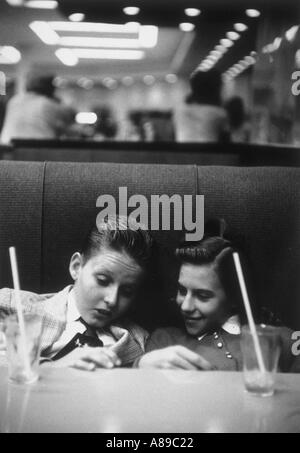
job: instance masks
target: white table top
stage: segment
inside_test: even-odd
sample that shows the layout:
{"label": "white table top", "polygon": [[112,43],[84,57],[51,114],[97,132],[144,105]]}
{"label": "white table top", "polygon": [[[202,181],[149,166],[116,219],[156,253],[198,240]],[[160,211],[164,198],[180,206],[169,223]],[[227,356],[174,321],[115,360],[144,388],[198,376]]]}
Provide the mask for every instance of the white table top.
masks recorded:
{"label": "white table top", "polygon": [[0,366],[0,432],[75,432],[92,433],[96,432],[113,433],[195,433],[208,432],[214,433],[247,432],[300,432],[300,375],[278,375],[277,393],[272,397],[264,398],[252,396],[244,392],[242,373],[222,372],[202,372],[118,369],[110,370],[101,370],[91,373],[71,369],[43,368],[40,381],[30,386],[25,386],[8,383],[6,366]]}

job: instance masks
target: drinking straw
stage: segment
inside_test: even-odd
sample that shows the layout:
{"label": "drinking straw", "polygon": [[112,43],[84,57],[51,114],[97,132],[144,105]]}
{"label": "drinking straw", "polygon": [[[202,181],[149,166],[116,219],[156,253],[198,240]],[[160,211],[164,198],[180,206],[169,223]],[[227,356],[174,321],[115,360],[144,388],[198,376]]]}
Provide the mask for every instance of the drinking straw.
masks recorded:
{"label": "drinking straw", "polygon": [[233,255],[235,265],[242,294],[244,304],[247,316],[251,334],[253,338],[255,351],[260,371],[260,372],[265,373],[266,371],[261,349],[257,332],[254,320],[250,303],[246,287],[241,265],[239,255],[237,252],[234,252]]}
{"label": "drinking straw", "polygon": [[19,277],[15,247],[10,247],[9,250],[10,258],[14,288],[16,292],[16,307],[20,330],[20,338],[21,348],[23,355],[24,363],[26,372],[29,376],[31,370],[30,367],[30,361],[27,346],[26,333],[24,317],[23,312],[20,295],[20,286]]}

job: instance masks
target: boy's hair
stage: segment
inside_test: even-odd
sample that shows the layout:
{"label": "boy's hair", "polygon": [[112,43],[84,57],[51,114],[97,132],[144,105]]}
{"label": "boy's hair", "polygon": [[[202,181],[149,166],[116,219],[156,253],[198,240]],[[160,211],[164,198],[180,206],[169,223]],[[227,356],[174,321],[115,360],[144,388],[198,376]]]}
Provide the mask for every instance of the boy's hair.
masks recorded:
{"label": "boy's hair", "polygon": [[122,251],[126,253],[136,261],[143,269],[149,266],[153,256],[154,241],[149,232],[144,230],[135,222],[124,216],[108,216],[103,222],[99,223],[91,229],[83,243],[80,251],[86,263],[91,257],[104,248],[110,248],[116,251]]}

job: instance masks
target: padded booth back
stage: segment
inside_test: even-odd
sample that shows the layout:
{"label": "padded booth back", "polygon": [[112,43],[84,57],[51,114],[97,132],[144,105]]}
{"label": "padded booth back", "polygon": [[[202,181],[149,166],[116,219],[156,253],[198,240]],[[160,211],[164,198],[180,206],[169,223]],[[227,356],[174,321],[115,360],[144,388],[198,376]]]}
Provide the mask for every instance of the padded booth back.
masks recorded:
{"label": "padded booth back", "polygon": [[[291,327],[300,327],[300,279],[298,275],[300,266],[300,216],[299,212],[300,190],[300,169],[290,168],[197,167],[193,166],[93,163],[61,163],[13,162],[1,161],[0,166],[0,287],[12,285],[7,248],[14,244],[17,248],[22,288],[38,292],[54,292],[69,283],[68,266],[71,254],[79,248],[83,238],[95,220],[99,210],[96,206],[96,200],[100,195],[111,194],[118,200],[118,187],[128,187],[128,197],[134,194],[145,195],[149,201],[151,195],[193,195],[197,193],[205,196],[205,219],[218,216],[224,218],[235,236],[243,238],[254,279],[255,295],[261,303],[275,309]],[[173,285],[176,271],[170,253],[182,238],[182,233],[177,231],[160,231],[153,234],[164,249],[161,265],[161,276],[169,285]]]}

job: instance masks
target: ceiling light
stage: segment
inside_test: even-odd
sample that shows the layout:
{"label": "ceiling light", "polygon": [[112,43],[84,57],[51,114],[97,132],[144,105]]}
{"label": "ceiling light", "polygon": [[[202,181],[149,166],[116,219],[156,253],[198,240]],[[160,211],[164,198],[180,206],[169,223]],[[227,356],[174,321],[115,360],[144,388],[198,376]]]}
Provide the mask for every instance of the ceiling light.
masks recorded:
{"label": "ceiling light", "polygon": [[23,0],[6,0],[9,5],[12,6],[22,6],[23,4]]}
{"label": "ceiling light", "polygon": [[214,50],[210,52],[210,55],[215,57],[219,59],[220,58],[223,56],[223,52],[219,50]]}
{"label": "ceiling light", "polygon": [[173,84],[177,82],[178,80],[178,78],[176,74],[167,74],[165,77],[166,82],[171,83],[169,84]]}
{"label": "ceiling light", "polygon": [[185,22],[184,23],[180,23],[179,26],[180,30],[184,32],[191,32],[195,29],[195,25],[191,23]]}
{"label": "ceiling light", "polygon": [[213,62],[213,63],[217,62],[219,58],[218,57],[213,55],[209,55],[206,59],[206,61]]}
{"label": "ceiling light", "polygon": [[141,25],[139,22],[134,21],[130,21],[130,22],[125,23],[124,27],[126,27],[126,31],[129,32],[138,33],[140,29]]}
{"label": "ceiling light", "polygon": [[249,64],[244,60],[240,60],[238,64],[242,67],[243,67],[244,70],[248,68]]}
{"label": "ceiling light", "polygon": [[240,72],[241,72],[245,69],[244,65],[241,65],[240,63],[236,63],[238,64],[235,64],[233,68],[234,68]]}
{"label": "ceiling light", "polygon": [[140,10],[140,8],[132,6],[131,7],[127,7],[123,8],[123,12],[127,15],[133,16],[139,14]]}
{"label": "ceiling light", "polygon": [[116,88],[118,84],[116,80],[110,77],[107,77],[103,79],[103,84],[106,88],[110,89],[114,89]]}
{"label": "ceiling light", "polygon": [[124,85],[128,87],[133,85],[134,84],[134,80],[133,77],[130,76],[126,76],[122,78],[122,81],[123,85]]}
{"label": "ceiling light", "polygon": [[79,124],[92,125],[96,123],[98,119],[97,114],[93,112],[78,112],[76,116],[76,122]]}
{"label": "ceiling light", "polygon": [[135,25],[133,28],[133,23],[124,24],[117,24],[89,22],[77,22],[54,21],[47,22],[51,28],[56,31],[83,33],[117,33],[128,34],[129,32],[136,33],[138,32],[137,22]]}
{"label": "ceiling light", "polygon": [[228,48],[222,45],[216,45],[215,48],[216,51],[219,51],[223,54],[227,52],[228,50]]}
{"label": "ceiling light", "polygon": [[300,28],[300,26],[298,25],[294,25],[296,26],[291,27],[285,34],[286,39],[290,42],[293,42],[295,39],[298,32]]}
{"label": "ceiling light", "polygon": [[156,47],[158,40],[158,27],[156,26],[141,26],[139,32],[139,41],[140,47],[148,48],[152,48]]}
{"label": "ceiling light", "polygon": [[[79,48],[75,48],[73,51],[75,55],[80,59],[102,59],[125,60],[142,60],[145,56],[145,52],[140,50],[111,49],[89,49],[85,48],[83,49]],[[64,50],[70,50],[68,49],[61,49]]]}
{"label": "ceiling light", "polygon": [[83,77],[80,79],[79,79],[77,83],[80,87],[85,89],[88,90],[92,89],[94,86],[94,82],[90,79]]}
{"label": "ceiling light", "polygon": [[261,14],[259,10],[255,9],[247,9],[246,12],[246,14],[248,17],[255,18],[259,17]]}
{"label": "ceiling light", "polygon": [[150,75],[145,75],[143,78],[143,80],[146,85],[150,86],[154,84],[156,80],[154,76]]}
{"label": "ceiling light", "polygon": [[250,65],[252,65],[256,63],[256,61],[254,57],[250,56],[246,56],[245,59],[246,62]]}
{"label": "ceiling light", "polygon": [[51,45],[57,45],[59,42],[59,36],[51,27],[47,22],[41,21],[33,21],[29,26],[34,33],[46,44]]}
{"label": "ceiling light", "polygon": [[18,64],[21,59],[21,54],[15,47],[11,46],[0,46],[0,64]]}
{"label": "ceiling light", "polygon": [[61,77],[57,76],[57,78],[56,76],[53,82],[54,86],[58,88],[65,88],[67,85],[67,80]]}
{"label": "ceiling light", "polygon": [[63,48],[56,50],[55,54],[57,57],[64,65],[69,66],[76,66],[78,63],[78,57],[74,54],[72,50]]}
{"label": "ceiling light", "polygon": [[56,9],[58,6],[58,1],[52,0],[30,0],[26,2],[25,2],[24,6],[29,8],[44,9]]}
{"label": "ceiling light", "polygon": [[81,13],[74,13],[69,16],[69,20],[73,22],[80,22],[84,20],[85,18],[85,14]]}
{"label": "ceiling light", "polygon": [[196,17],[200,15],[201,14],[201,10],[197,8],[186,8],[184,11],[187,16],[192,17]]}
{"label": "ceiling light", "polygon": [[239,39],[240,38],[240,34],[234,31],[229,31],[231,32],[227,32],[226,37],[227,35],[227,38],[234,41]]}
{"label": "ceiling light", "polygon": [[229,48],[233,46],[235,44],[229,39],[221,39],[220,42],[221,45],[227,48]]}
{"label": "ceiling light", "polygon": [[248,28],[248,26],[246,24],[242,23],[235,23],[234,25],[234,29],[238,32],[243,32],[247,30]]}
{"label": "ceiling light", "polygon": [[66,46],[75,47],[98,48],[121,48],[132,49],[144,47],[151,47],[149,46],[142,46],[139,39],[121,38],[104,38],[90,37],[70,36],[66,36],[59,39],[59,45]]}

